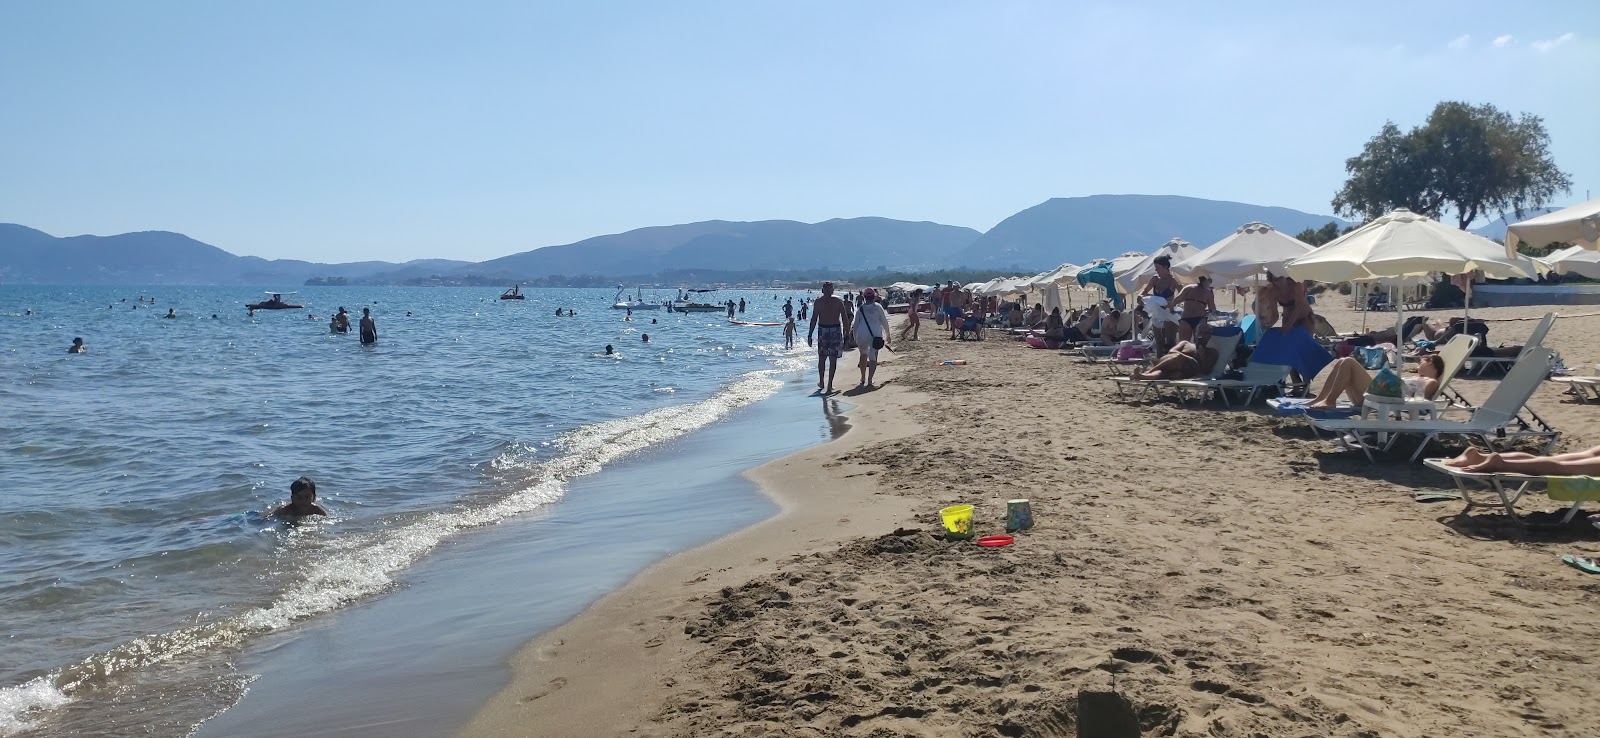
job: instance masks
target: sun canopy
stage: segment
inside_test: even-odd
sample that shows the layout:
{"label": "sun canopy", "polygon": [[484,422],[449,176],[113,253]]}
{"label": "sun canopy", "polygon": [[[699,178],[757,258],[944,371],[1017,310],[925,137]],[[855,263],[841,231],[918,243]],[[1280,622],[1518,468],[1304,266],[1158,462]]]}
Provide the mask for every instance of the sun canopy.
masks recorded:
{"label": "sun canopy", "polygon": [[1179,238],[1173,238],[1151,253],[1144,256],[1132,265],[1125,268],[1118,268],[1117,262],[1122,258],[1112,261],[1116,284],[1119,290],[1125,293],[1132,294],[1136,292],[1144,281],[1155,274],[1154,259],[1168,255],[1174,264],[1199,252],[1198,248]]}
{"label": "sun canopy", "polygon": [[1587,249],[1579,244],[1550,254],[1545,260],[1557,274],[1577,274],[1589,278],[1600,279],[1600,250]]}
{"label": "sun canopy", "polygon": [[1530,259],[1508,259],[1503,246],[1483,237],[1447,226],[1405,209],[1398,209],[1287,263],[1287,274],[1296,279],[1323,282],[1363,281],[1424,275],[1436,272],[1453,275],[1481,270],[1489,278],[1500,279],[1535,276],[1539,269]]}
{"label": "sun canopy", "polygon": [[1505,241],[1506,254],[1513,257],[1517,252],[1518,244],[1524,242],[1541,247],[1554,242],[1561,242],[1578,245],[1592,250],[1600,247],[1600,198],[1585,203],[1542,215],[1508,226]]}
{"label": "sun canopy", "polygon": [[1253,222],[1240,227],[1233,233],[1209,247],[1173,264],[1172,271],[1178,275],[1197,279],[1203,276],[1212,277],[1217,287],[1248,284],[1267,271],[1283,274],[1285,262],[1311,252],[1313,247],[1266,224]]}
{"label": "sun canopy", "polygon": [[910,292],[916,290],[922,290],[927,291],[932,288],[928,286],[912,283],[905,281],[889,284],[886,289],[906,292]]}

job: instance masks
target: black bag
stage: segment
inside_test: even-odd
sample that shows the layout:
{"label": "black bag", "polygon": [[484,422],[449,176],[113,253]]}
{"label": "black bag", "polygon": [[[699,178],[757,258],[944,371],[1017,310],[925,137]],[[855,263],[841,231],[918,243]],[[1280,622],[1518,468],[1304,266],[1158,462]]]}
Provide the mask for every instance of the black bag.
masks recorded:
{"label": "black bag", "polygon": [[881,350],[885,344],[883,338],[876,336],[872,329],[871,321],[866,318],[864,309],[863,314],[860,316],[867,326],[871,340],[872,350]]}

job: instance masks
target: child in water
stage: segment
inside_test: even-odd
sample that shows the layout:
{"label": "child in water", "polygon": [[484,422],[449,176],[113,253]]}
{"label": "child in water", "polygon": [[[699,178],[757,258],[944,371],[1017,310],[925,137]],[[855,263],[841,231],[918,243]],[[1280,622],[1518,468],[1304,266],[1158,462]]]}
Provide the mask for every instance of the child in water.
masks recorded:
{"label": "child in water", "polygon": [[316,485],[309,477],[303,476],[291,483],[291,501],[273,512],[271,516],[293,520],[312,515],[326,515],[326,511],[316,503]]}
{"label": "child in water", "polygon": [[791,317],[786,320],[783,330],[786,351],[794,349],[794,343],[796,332],[795,318]]}

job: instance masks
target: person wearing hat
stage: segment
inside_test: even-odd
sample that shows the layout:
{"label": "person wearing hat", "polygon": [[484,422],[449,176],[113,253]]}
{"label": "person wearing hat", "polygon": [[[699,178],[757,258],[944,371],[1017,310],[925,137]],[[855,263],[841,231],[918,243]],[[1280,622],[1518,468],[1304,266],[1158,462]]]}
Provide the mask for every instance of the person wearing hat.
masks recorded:
{"label": "person wearing hat", "polygon": [[880,349],[888,347],[889,331],[887,312],[879,301],[876,289],[868,287],[861,294],[861,300],[853,326],[853,331],[859,355],[858,366],[861,373],[860,387],[872,387]]}

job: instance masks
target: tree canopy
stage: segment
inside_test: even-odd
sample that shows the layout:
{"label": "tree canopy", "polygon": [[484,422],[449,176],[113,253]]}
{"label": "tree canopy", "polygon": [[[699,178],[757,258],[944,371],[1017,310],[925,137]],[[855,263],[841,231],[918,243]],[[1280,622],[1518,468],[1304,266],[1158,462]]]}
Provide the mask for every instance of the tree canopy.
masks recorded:
{"label": "tree canopy", "polygon": [[1314,247],[1323,245],[1337,238],[1349,229],[1341,230],[1336,222],[1331,221],[1320,228],[1307,228],[1295,235],[1296,239]]}
{"label": "tree canopy", "polygon": [[1481,216],[1494,212],[1517,213],[1542,206],[1571,187],[1570,177],[1556,166],[1549,152],[1549,138],[1541,118],[1524,113],[1515,117],[1488,104],[1475,106],[1462,102],[1439,102],[1424,124],[1404,133],[1392,122],[1386,122],[1380,132],[1366,143],[1360,154],[1345,161],[1349,178],[1331,202],[1338,214],[1372,219],[1401,207],[1438,219],[1446,210],[1454,213],[1463,229]]}

